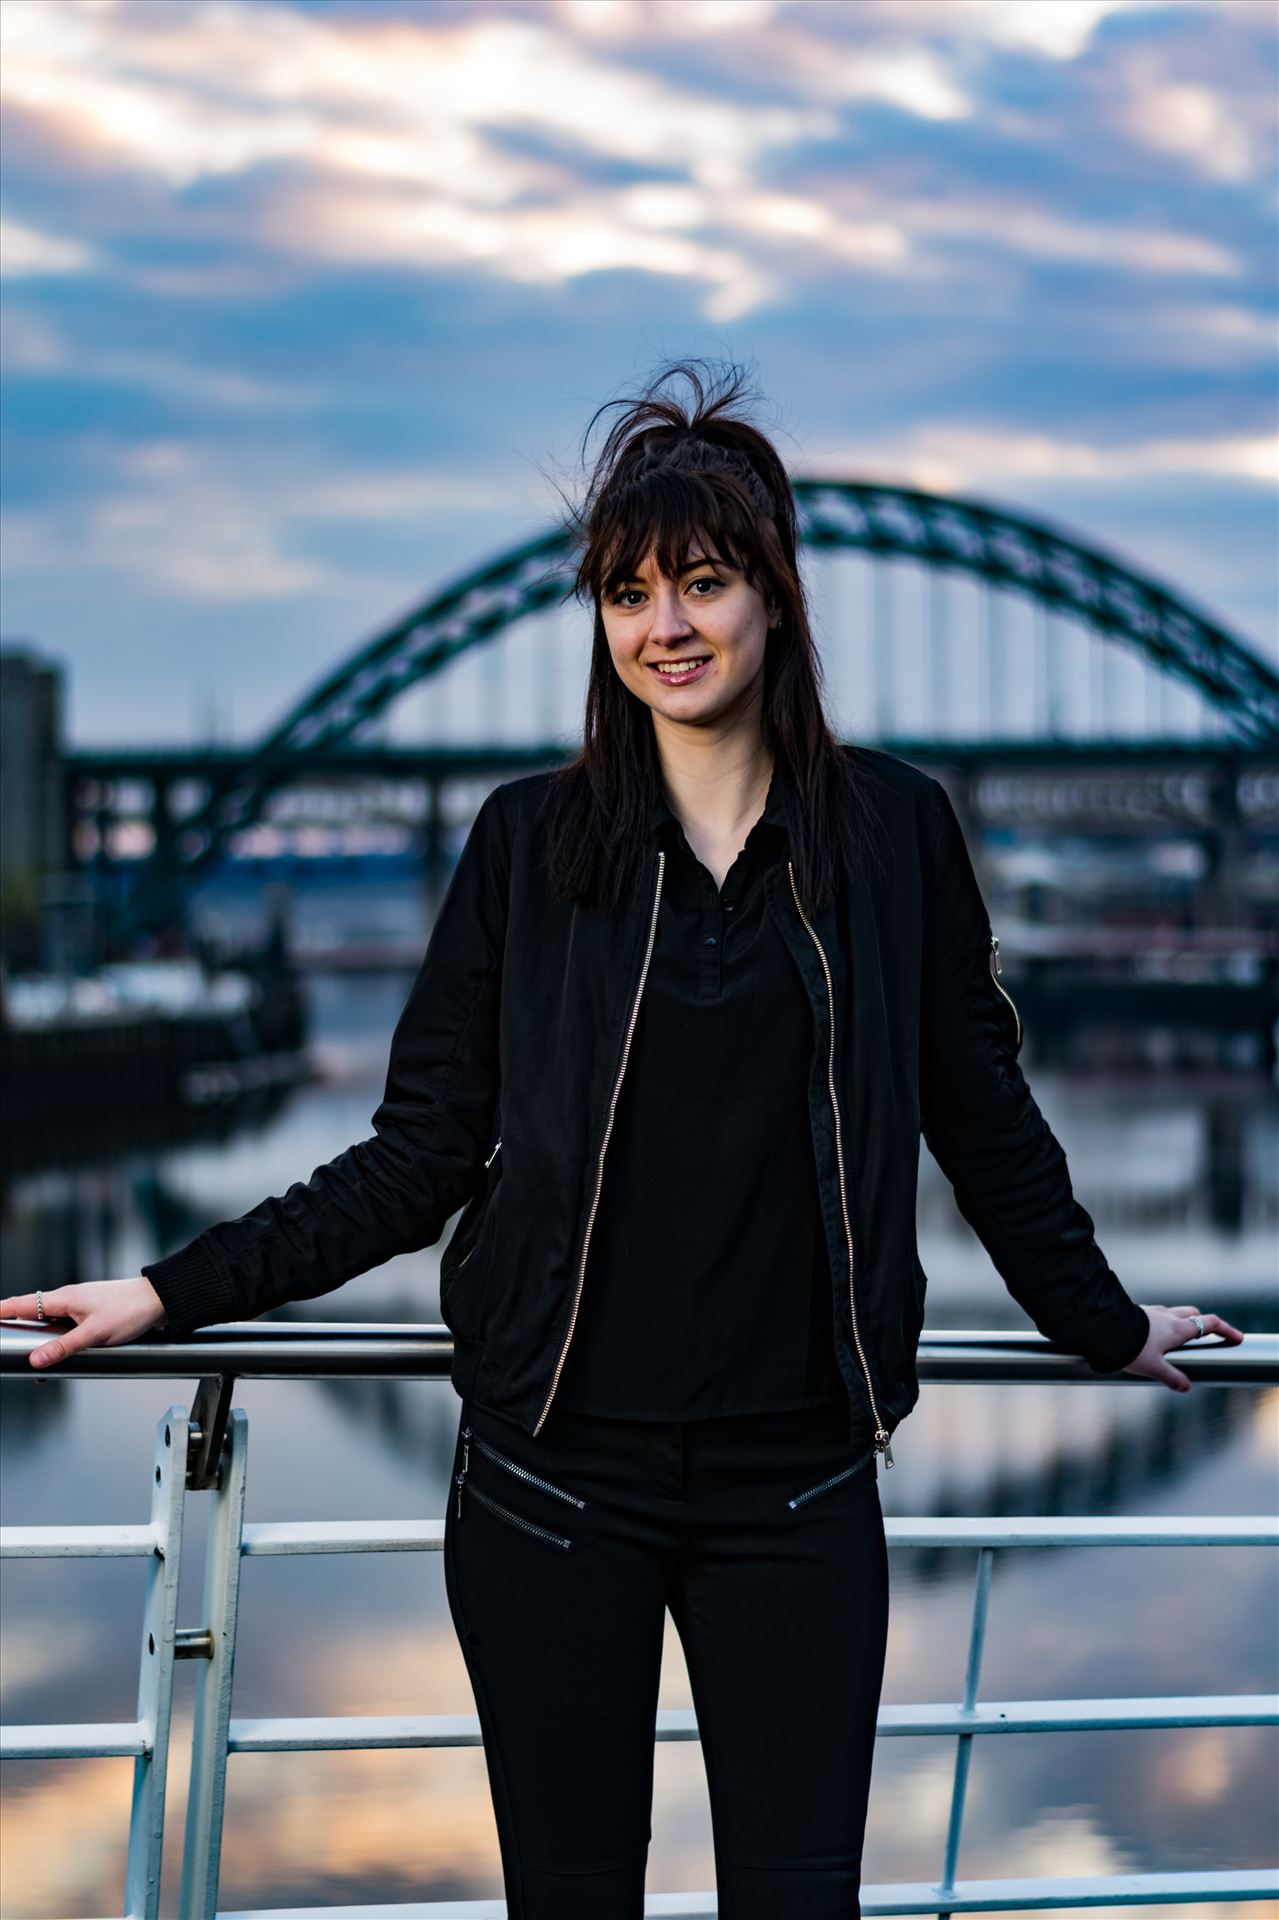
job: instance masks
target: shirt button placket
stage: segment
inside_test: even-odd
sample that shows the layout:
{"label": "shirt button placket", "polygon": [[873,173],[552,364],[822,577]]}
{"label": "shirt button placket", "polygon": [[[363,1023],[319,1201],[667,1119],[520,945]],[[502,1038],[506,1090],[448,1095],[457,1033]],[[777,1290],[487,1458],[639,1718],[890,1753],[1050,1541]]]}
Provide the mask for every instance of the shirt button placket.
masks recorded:
{"label": "shirt button placket", "polygon": [[719,998],[722,990],[722,919],[721,896],[707,877],[703,883],[703,935],[699,976],[699,998]]}

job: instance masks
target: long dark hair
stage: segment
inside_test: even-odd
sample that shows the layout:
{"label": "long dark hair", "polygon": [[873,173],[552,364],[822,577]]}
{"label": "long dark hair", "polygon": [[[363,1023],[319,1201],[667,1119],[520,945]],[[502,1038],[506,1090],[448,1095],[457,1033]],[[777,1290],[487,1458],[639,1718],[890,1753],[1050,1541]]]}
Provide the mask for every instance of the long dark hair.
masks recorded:
{"label": "long dark hair", "polygon": [[[569,504],[568,525],[580,554],[569,592],[594,603],[594,634],[581,750],[552,776],[546,797],[547,869],[556,896],[600,912],[615,909],[635,884],[645,852],[645,823],[660,768],[651,712],[621,681],[612,663],[601,610],[601,599],[637,571],[651,549],[663,574],[675,578],[696,536],[736,567],[782,612],[781,623],[766,636],[762,722],[765,741],[791,777],[796,793],[791,849],[801,898],[814,908],[859,871],[872,846],[872,819],[858,771],[828,725],[822,700],[823,673],[813,641],[797,557],[797,507],[787,473],[772,443],[738,408],[747,377],[734,362],[703,381],[704,360],[669,362],[636,396],[608,402],[594,413],[583,437],[583,455],[596,421],[611,407],[620,407],[578,505]],[[679,376],[693,389],[691,409],[661,390]]]}

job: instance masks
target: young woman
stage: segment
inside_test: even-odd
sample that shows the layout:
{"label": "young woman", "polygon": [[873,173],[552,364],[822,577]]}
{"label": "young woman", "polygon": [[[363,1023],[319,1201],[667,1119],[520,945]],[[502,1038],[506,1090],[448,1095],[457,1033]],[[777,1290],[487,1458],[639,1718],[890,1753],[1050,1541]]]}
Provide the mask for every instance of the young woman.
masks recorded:
{"label": "young woman", "polygon": [[[63,1287],[44,1297],[44,1313],[77,1322],[31,1356],[38,1365],[166,1323],[177,1334],[324,1293],[395,1254],[433,1244],[460,1214],[441,1261],[442,1313],[454,1336],[453,1382],[462,1401],[444,1543],[446,1589],[482,1725],[510,1913],[519,1920],[625,1920],[642,1914],[664,1615],[670,1609],[686,1655],[709,1786],[723,1920],[845,1920],[855,1914],[888,1620],[888,1568],[877,1476],[919,1391],[914,1362],[926,1290],[914,1235],[921,1132],[1009,1289],[1041,1331],[1103,1375],[1123,1370],[1191,1390],[1164,1355],[1206,1331],[1243,1336],[1198,1307],[1137,1306],[1108,1265],[1018,1063],[1022,1024],[993,971],[991,928],[955,814],[941,784],[898,757],[838,744],[828,728],[797,559],[795,499],[775,447],[743,414],[736,369],[715,388],[687,362],[663,372],[613,423],[581,507],[578,588],[595,606],[583,749],[567,767],[502,783],[479,809],[397,1028],[373,1134],[239,1220],[219,1223],[130,1281]],[[691,408],[665,391],[676,374],[691,386]]]}

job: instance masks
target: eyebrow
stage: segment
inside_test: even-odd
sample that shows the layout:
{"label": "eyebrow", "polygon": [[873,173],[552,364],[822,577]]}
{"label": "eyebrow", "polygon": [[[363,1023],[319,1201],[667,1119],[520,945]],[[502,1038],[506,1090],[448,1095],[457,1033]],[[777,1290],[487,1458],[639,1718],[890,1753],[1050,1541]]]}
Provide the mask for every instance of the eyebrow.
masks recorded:
{"label": "eyebrow", "polygon": [[[701,554],[685,562],[677,571],[676,578],[681,578],[685,574],[703,565],[724,566],[730,563],[715,555]],[[638,576],[632,575],[613,583],[618,586],[625,586],[638,579]]]}

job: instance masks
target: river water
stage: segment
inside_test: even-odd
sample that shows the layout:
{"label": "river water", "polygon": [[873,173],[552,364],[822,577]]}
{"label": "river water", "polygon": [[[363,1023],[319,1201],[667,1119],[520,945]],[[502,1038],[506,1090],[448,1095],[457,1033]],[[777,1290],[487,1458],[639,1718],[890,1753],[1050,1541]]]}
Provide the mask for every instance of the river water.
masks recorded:
{"label": "river water", "polygon": [[[1278,1393],[1197,1386],[1190,1395],[1131,1381],[1008,1388],[926,1385],[879,1478],[885,1516],[1031,1513],[1193,1515],[1275,1511]],[[1021,1058],[1110,1260],[1136,1299],[1219,1311],[1245,1329],[1274,1330],[1279,1124],[1274,1087],[1255,1073],[1112,1078],[1035,1071],[1033,1033]],[[284,1187],[368,1132],[409,973],[378,978],[314,977],[310,993],[318,1080],[224,1140],[160,1153],[122,1151],[87,1169],[50,1169],[10,1190],[2,1228],[5,1288],[136,1273],[141,1261]],[[959,1878],[1257,1867],[1272,1858],[1277,1746],[1273,1729],[1021,1734],[975,1741]],[[1279,1600],[1274,1556],[1264,1549],[1023,1550],[996,1559],[982,1678],[985,1699],[1273,1693]],[[230,1757],[218,1910],[501,1896],[498,1851],[480,1749]],[[233,1717],[473,1713],[473,1700],[448,1614],[438,1553],[246,1560],[242,1574]],[[233,1400],[249,1417],[248,1521],[441,1516],[459,1410],[449,1382],[241,1381]],[[4,1382],[0,1479],[6,1525],[145,1522],[156,1424],[172,1404],[189,1405],[193,1381],[80,1382],[36,1376]],[[120,1721],[136,1716],[142,1565],[137,1561],[5,1563],[1,1680],[5,1722]],[[132,1761],[6,1762],[0,1898],[11,1920],[122,1911]],[[891,1548],[892,1612],[884,1704],[956,1701],[963,1687],[975,1552]],[[881,1737],[876,1757],[863,1881],[934,1881],[939,1875],[950,1801],[954,1740]],[[921,1162],[920,1249],[929,1280],[927,1327],[1027,1327],[925,1151]],[[658,1744],[648,1891],[705,1891],[715,1880],[704,1774],[697,1743]],[[288,1310],[298,1319],[438,1320],[438,1245]],[[193,1688],[186,1662],[176,1675],[163,1912],[176,1912]],[[178,1622],[198,1625],[204,1541],[201,1496],[191,1494]],[[369,916],[332,896],[302,911],[309,938],[322,939]],[[678,1640],[669,1620],[660,1706],[691,1706]],[[413,923],[412,895],[389,907],[384,932]]]}

